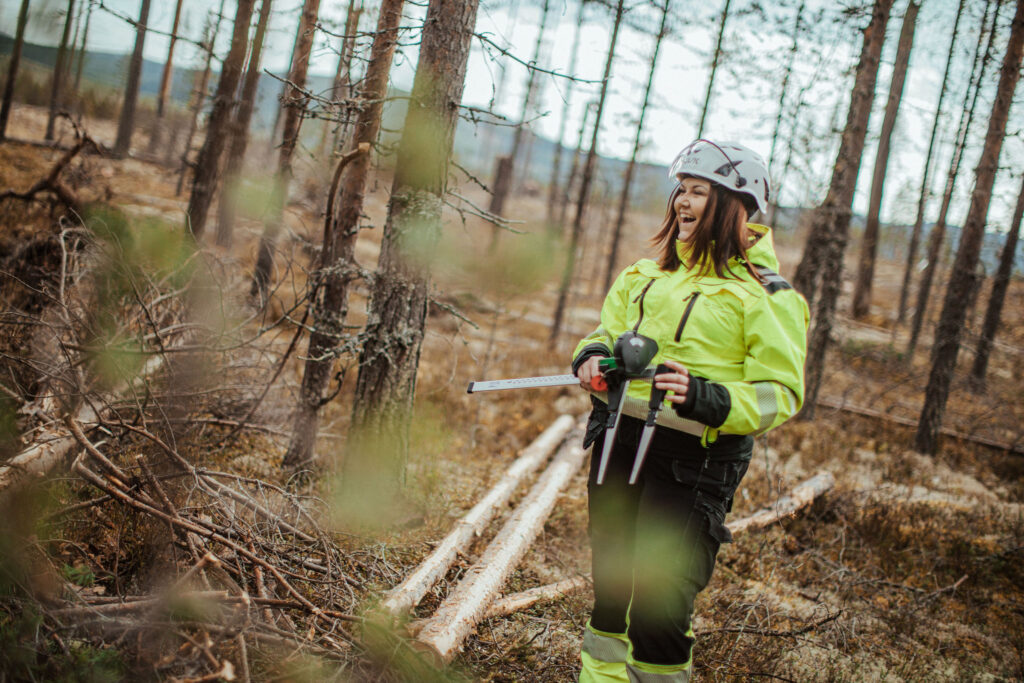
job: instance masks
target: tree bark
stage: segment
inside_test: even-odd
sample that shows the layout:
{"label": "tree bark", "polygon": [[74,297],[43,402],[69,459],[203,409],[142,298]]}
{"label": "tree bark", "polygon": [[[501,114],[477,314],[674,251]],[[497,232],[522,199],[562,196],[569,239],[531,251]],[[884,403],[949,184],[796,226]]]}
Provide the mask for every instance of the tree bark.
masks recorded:
{"label": "tree bark", "polygon": [[115,158],[123,158],[129,154],[135,123],[135,119],[143,62],[143,51],[151,0],[142,0],[139,19],[136,29],[136,38],[134,50],[130,61],[125,90],[125,96],[121,111],[115,144],[112,153]]}
{"label": "tree bark", "polygon": [[862,241],[852,305],[852,314],[855,319],[865,318],[870,310],[871,297],[880,228],[880,214],[891,141],[901,103],[906,74],[912,49],[919,4],[911,0],[904,15],[891,82],[876,153],[869,204],[869,209]]}
{"label": "tree bark", "polygon": [[230,133],[230,143],[225,168],[224,187],[218,207],[218,215],[216,241],[218,245],[226,247],[231,245],[232,241],[242,175],[249,138],[249,130],[261,73],[262,51],[273,0],[262,0],[256,30],[251,43],[249,60],[244,79],[239,103],[231,122]]}
{"label": "tree bark", "polygon": [[169,93],[174,69],[173,60],[181,14],[183,0],[177,0],[174,13],[168,51],[162,74],[156,102],[156,116],[150,134],[149,153],[155,153],[163,139],[164,118],[167,98]]}
{"label": "tree bark", "polygon": [[[824,371],[825,359],[841,285],[843,255],[847,243],[852,201],[863,152],[872,105],[879,62],[892,0],[875,0],[870,23],[864,33],[864,39],[846,122],[829,190],[822,205],[815,210],[811,231],[801,264],[805,278],[809,275],[812,283],[818,271],[821,275],[821,291],[815,308],[814,325],[810,336],[805,370],[807,393],[801,417],[807,420],[813,419],[815,401]],[[811,271],[804,267],[809,258],[816,259]],[[821,245],[810,242],[817,236],[823,241]],[[810,298],[808,290],[799,290]],[[807,279],[801,285],[808,287]]]}
{"label": "tree bark", "polygon": [[580,169],[580,160],[582,156],[586,131],[592,112],[596,111],[597,101],[591,101],[585,106],[577,137],[577,143],[574,150],[568,174],[561,194],[558,218],[557,223],[559,227],[559,232],[564,234],[567,215],[570,202],[570,196],[577,181]]}
{"label": "tree bark", "polygon": [[[989,61],[1001,4],[997,0],[992,19],[988,43],[983,55],[981,48],[985,34],[985,30],[979,31],[970,80],[965,96],[957,133],[939,214],[929,236],[926,267],[921,277],[916,303],[911,322],[911,331],[906,354],[908,361],[913,357],[926,315],[935,273],[938,266],[945,234],[947,217],[967,140],[974,116],[975,109]],[[991,0],[986,0],[985,19],[991,6]]]}
{"label": "tree bark", "polygon": [[[528,75],[518,123],[514,133],[512,145],[508,155],[509,161],[508,170],[509,178],[507,183],[499,184],[496,180],[488,211],[493,215],[499,216],[503,215],[505,202],[510,191],[515,173],[515,164],[522,142],[524,130],[527,124],[526,120],[535,95],[536,71],[532,68],[528,68]],[[543,0],[542,16],[535,44],[531,65],[536,65],[540,58],[542,45],[546,30],[550,7],[550,0]],[[496,246],[501,228],[495,224],[492,232],[491,249]]]}
{"label": "tree bark", "polygon": [[555,341],[560,333],[563,322],[570,285],[575,270],[576,252],[582,232],[585,211],[597,159],[597,145],[608,84],[614,59],[619,30],[624,10],[624,0],[619,0],[616,7],[616,13],[597,106],[591,143],[584,166],[579,192],[577,196],[575,217],[561,282],[552,326],[549,337],[550,341]]}
{"label": "tree bark", "polygon": [[30,0],[22,0],[19,11],[15,38],[11,54],[9,58],[7,79],[5,84],[2,103],[0,107],[0,141],[6,140],[6,131],[13,102],[14,88],[19,68],[21,55],[23,47],[25,30],[27,22]]}
{"label": "tree bark", "polygon": [[191,112],[190,124],[182,154],[176,190],[176,196],[180,196],[183,189],[185,175],[190,165],[189,158],[194,137],[198,127],[199,115],[206,97],[212,66],[213,50],[219,30],[225,4],[225,0],[220,0],[219,8],[214,18],[208,17],[207,25],[204,30],[203,45],[206,50],[206,56],[204,68],[195,86],[193,102],[190,108]]}
{"label": "tree bark", "polygon": [[440,234],[442,202],[446,191],[449,163],[477,10],[478,0],[430,0],[423,29],[419,59],[399,149],[379,260],[372,286],[364,342],[360,357],[351,424],[343,472],[343,490],[346,497],[372,495],[391,502],[404,483],[417,370],[424,332],[430,273],[430,258]]}
{"label": "tree bark", "polygon": [[619,200],[615,223],[612,234],[604,281],[604,291],[608,291],[617,272],[616,262],[618,257],[618,249],[628,207],[637,158],[641,145],[644,122],[650,99],[658,57],[662,41],[665,36],[671,0],[664,0],[659,28],[655,38],[655,42],[650,62],[648,77],[637,125],[631,157],[626,169]]}
{"label": "tree bark", "polygon": [[285,108],[283,119],[282,136],[273,189],[258,250],[250,294],[262,304],[266,303],[276,244],[283,220],[283,211],[288,199],[292,174],[292,158],[297,144],[306,102],[304,91],[319,11],[320,0],[304,0],[288,78],[289,84],[281,106]]}
{"label": "tree bark", "polygon": [[941,119],[942,106],[947,90],[949,75],[954,56],[959,24],[962,15],[965,0],[960,0],[954,22],[948,55],[941,85],[922,174],[922,180],[917,212],[910,239],[898,306],[897,325],[902,325],[905,321],[911,282],[919,248],[926,206],[931,194],[930,175],[935,148],[935,142]]}
{"label": "tree bark", "polygon": [[238,0],[230,49],[223,65],[207,126],[206,136],[196,162],[192,190],[186,216],[186,229],[199,241],[205,229],[209,211],[219,180],[221,158],[226,142],[235,97],[245,58],[249,27],[255,0]]}
{"label": "tree bark", "polygon": [[1001,320],[1001,315],[1006,295],[1012,275],[1022,219],[1024,215],[1024,181],[1021,188],[994,279],[970,375],[971,388],[978,393],[985,389],[987,368],[995,336]]}
{"label": "tree bark", "polygon": [[542,529],[561,492],[582,465],[586,452],[573,440],[564,446],[521,504],[498,533],[478,562],[467,571],[466,575],[437,610],[419,629],[417,640],[446,662],[452,659],[461,645],[483,618],[500,589]]}
{"label": "tree bark", "polygon": [[708,82],[706,94],[698,127],[697,138],[703,137],[703,133],[713,91],[714,82],[721,55],[729,9],[731,0],[726,0],[722,12],[716,44],[714,51]]}
{"label": "tree bark", "polygon": [[[349,287],[356,277],[355,250],[371,159],[366,153],[353,160],[349,166],[334,200],[339,209],[336,217],[326,225],[319,267],[315,274],[315,289],[310,302],[313,323],[309,338],[300,392],[293,420],[293,432],[282,464],[293,470],[307,467],[313,459],[319,411],[325,402],[324,395],[331,378],[331,373],[346,337],[345,326],[348,310]],[[397,44],[404,0],[385,0],[381,6],[366,73],[360,93],[361,105],[349,149],[375,144],[380,131],[384,100],[387,94],[388,78]]]}
{"label": "tree bark", "polygon": [[[445,575],[460,553],[464,553],[473,541],[483,533],[497,513],[505,507],[521,483],[539,467],[566,438],[574,424],[574,418],[568,415],[562,415],[528,446],[484,497],[456,524],[454,529],[441,541],[437,544],[433,552],[400,584],[390,591],[382,606],[383,611],[394,617],[399,617],[407,613],[419,603],[427,592]],[[574,436],[569,437],[570,442],[577,437],[574,431]],[[582,438],[582,431],[577,435]]]}
{"label": "tree bark", "polygon": [[[48,141],[54,140],[55,126],[55,120],[59,110],[63,105],[63,84],[70,32],[73,19],[74,0],[68,0],[66,15],[61,38],[59,45],[51,83],[51,92],[47,124],[44,139]],[[148,9],[148,0],[143,0],[143,7]]]}
{"label": "tree bark", "polygon": [[[550,227],[555,221],[555,207],[559,197],[564,194],[560,189],[560,173],[566,128],[570,114],[573,91],[575,82],[570,79],[567,84],[561,116],[559,122],[559,127],[552,165],[552,174],[549,182],[546,219]],[[578,59],[580,34],[583,23],[586,0],[579,0],[579,9],[577,15],[568,71],[569,75],[576,73],[576,67]],[[564,215],[562,220],[564,224]]]}
{"label": "tree bark", "polygon": [[954,264],[933,346],[932,364],[920,421],[915,439],[915,450],[932,455],[937,451],[939,433],[956,363],[965,316],[967,293],[973,282],[984,235],[984,230],[994,181],[1010,108],[1019,77],[1024,47],[1024,0],[1018,0],[1007,48],[1000,71],[1000,77],[981,156],[976,169],[976,178],[970,206]]}

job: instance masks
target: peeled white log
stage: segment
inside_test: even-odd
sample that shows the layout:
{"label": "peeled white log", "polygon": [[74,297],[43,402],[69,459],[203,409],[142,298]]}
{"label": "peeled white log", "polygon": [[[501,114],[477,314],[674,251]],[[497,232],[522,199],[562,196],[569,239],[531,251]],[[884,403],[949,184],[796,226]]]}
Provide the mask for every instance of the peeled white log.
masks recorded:
{"label": "peeled white log", "polygon": [[455,526],[413,573],[391,591],[382,604],[382,608],[385,613],[396,616],[406,613],[419,603],[430,588],[445,575],[457,558],[459,552],[464,551],[488,526],[498,510],[506,504],[523,480],[543,463],[563,440],[573,425],[574,417],[563,415],[558,418],[524,450],[495,485]]}
{"label": "peeled white log", "polygon": [[485,616],[494,598],[542,528],[560,494],[583,463],[585,454],[577,439],[572,438],[559,452],[532,489],[490,544],[478,563],[473,566],[432,617],[422,622],[417,641],[444,661],[450,661],[465,640]]}
{"label": "peeled white log", "polygon": [[588,585],[588,580],[584,577],[575,577],[554,583],[541,586],[517,593],[511,594],[497,600],[491,604],[484,616],[487,619],[499,616],[504,616],[529,607],[539,602],[556,599],[583,589]]}
{"label": "peeled white log", "polygon": [[821,472],[793,488],[789,494],[780,498],[770,506],[763,508],[750,516],[730,522],[726,525],[734,536],[744,532],[763,528],[792,515],[832,488],[835,482],[834,476],[829,472]]}

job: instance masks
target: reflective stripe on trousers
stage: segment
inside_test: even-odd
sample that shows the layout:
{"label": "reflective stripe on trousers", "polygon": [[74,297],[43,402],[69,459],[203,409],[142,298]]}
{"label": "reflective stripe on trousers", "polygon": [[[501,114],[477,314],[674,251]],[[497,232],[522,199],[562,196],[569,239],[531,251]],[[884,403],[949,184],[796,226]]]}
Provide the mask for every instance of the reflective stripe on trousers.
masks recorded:
{"label": "reflective stripe on trousers", "polygon": [[625,634],[606,633],[592,628],[589,622],[585,629],[581,656],[582,666],[579,679],[580,683],[628,683],[629,679],[626,670],[626,661],[628,654],[628,641]]}

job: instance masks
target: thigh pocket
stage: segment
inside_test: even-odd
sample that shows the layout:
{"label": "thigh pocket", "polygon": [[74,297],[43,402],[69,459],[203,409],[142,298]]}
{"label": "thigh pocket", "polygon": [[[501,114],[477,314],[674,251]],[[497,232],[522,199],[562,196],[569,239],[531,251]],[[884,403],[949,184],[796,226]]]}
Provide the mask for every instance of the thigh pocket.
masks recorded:
{"label": "thigh pocket", "polygon": [[678,483],[692,487],[702,494],[725,504],[724,513],[748,467],[748,461],[727,461],[711,458],[706,461],[694,459],[677,459],[672,462],[672,475]]}

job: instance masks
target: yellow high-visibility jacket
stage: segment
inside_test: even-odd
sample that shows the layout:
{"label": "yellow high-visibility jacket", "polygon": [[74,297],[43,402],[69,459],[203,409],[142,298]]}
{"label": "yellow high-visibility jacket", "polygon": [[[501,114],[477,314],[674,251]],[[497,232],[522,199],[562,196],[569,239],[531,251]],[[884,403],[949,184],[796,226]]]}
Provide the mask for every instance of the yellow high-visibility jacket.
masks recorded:
{"label": "yellow high-visibility jacket", "polygon": [[[642,259],[621,272],[603,302],[600,327],[579,342],[573,354],[573,371],[592,355],[611,356],[616,338],[629,329],[654,339],[660,348],[651,364],[672,360],[682,363],[692,375],[687,401],[671,410],[662,410],[657,423],[701,437],[705,446],[713,443],[720,434],[757,435],[777,426],[798,412],[805,396],[803,373],[809,312],[806,300],[779,275],[770,228],[752,223],[747,226],[761,237],[746,251],[750,270],[738,257],[728,261],[733,277],[718,277],[712,269],[703,274],[686,266],[687,244],[676,243],[683,263],[676,272],[664,271],[653,260]],[[623,412],[641,418],[646,416],[651,383],[635,380],[630,386]],[[607,404],[606,395],[596,395]]]}

